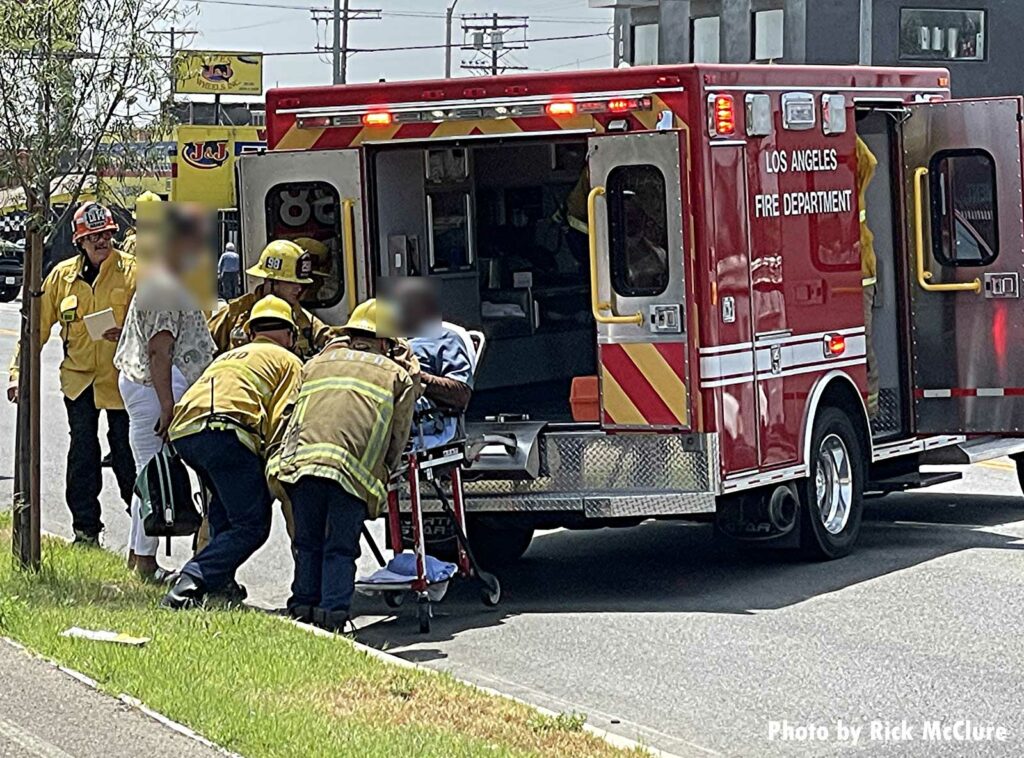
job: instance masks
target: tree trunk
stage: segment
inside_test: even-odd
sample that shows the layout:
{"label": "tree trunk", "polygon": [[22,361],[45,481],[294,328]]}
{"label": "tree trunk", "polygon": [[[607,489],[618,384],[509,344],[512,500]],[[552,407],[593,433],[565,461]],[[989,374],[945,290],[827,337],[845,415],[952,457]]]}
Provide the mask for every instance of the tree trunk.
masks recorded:
{"label": "tree trunk", "polygon": [[40,361],[39,341],[40,319],[38,294],[41,289],[41,277],[44,239],[38,221],[48,210],[48,198],[44,199],[41,210],[32,193],[27,193],[27,208],[30,220],[25,254],[20,349],[20,364],[16,442],[17,446],[14,505],[13,550],[20,567],[38,571],[40,563],[41,500],[40,483]]}

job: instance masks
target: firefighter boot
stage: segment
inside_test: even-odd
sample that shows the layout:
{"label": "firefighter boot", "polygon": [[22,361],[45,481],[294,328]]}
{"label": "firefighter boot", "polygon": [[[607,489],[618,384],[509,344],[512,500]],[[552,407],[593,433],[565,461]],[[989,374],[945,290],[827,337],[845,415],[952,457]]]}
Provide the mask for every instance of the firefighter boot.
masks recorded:
{"label": "firefighter boot", "polygon": [[347,610],[341,610],[329,611],[315,606],[312,610],[313,624],[325,630],[343,635],[347,630],[351,632],[351,619]]}
{"label": "firefighter boot", "polygon": [[309,623],[313,622],[314,616],[314,607],[310,605],[305,605],[298,604],[287,607],[287,613],[289,617],[303,623]]}
{"label": "firefighter boot", "polygon": [[186,574],[181,574],[172,587],[160,602],[160,607],[175,610],[192,608],[201,604],[205,595],[205,587],[196,579]]}
{"label": "firefighter boot", "polygon": [[81,530],[74,530],[74,539],[73,544],[77,546],[91,547],[100,548],[100,538],[99,533],[88,532]]}

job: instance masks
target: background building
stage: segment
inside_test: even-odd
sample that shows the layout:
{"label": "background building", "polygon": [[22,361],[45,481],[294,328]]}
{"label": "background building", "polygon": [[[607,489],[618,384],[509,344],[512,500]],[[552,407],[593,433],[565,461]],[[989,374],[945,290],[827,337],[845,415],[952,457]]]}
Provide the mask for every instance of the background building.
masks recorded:
{"label": "background building", "polygon": [[1024,91],[1024,46],[1020,40],[1024,24],[1024,0],[769,0],[589,0],[592,7],[615,8],[616,60],[631,65],[680,62],[850,64],[943,66],[951,70],[954,95],[961,97],[1017,94]]}

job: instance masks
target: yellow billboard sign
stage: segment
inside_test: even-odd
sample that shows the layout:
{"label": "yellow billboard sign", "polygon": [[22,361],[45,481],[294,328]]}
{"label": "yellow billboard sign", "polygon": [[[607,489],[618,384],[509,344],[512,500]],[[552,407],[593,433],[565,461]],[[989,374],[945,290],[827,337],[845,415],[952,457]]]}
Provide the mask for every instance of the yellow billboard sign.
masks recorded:
{"label": "yellow billboard sign", "polygon": [[262,53],[254,53],[181,50],[175,53],[174,63],[175,79],[175,92],[182,94],[207,94],[262,95]]}
{"label": "yellow billboard sign", "polygon": [[259,151],[266,148],[266,131],[265,127],[243,126],[204,126],[182,125],[177,127],[177,145],[176,158],[172,171],[172,186],[171,199],[180,202],[197,202],[214,209],[236,207],[234,165],[238,156]]}

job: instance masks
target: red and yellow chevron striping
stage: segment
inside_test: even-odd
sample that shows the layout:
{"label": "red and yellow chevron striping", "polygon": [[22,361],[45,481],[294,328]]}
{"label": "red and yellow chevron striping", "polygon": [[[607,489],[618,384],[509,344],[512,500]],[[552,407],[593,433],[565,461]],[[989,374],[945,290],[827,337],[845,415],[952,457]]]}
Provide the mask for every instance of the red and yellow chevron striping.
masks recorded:
{"label": "red and yellow chevron striping", "polygon": [[688,399],[684,376],[685,343],[629,343],[601,345],[601,372],[604,421],[607,425],[625,426],[688,426]]}

